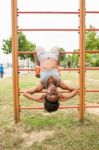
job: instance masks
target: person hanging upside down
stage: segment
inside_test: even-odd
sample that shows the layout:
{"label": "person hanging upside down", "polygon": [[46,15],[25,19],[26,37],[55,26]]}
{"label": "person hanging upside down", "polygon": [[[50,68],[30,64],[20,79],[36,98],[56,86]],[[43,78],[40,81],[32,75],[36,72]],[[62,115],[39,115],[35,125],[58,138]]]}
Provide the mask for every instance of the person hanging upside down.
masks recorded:
{"label": "person hanging upside down", "polygon": [[[73,97],[78,93],[78,89],[75,88],[67,84],[63,81],[61,80],[60,73],[58,67],[59,69],[59,65],[61,54],[61,49],[56,47],[53,47],[50,51],[46,51],[44,48],[40,47],[38,47],[34,55],[36,64],[37,64],[37,68],[39,67],[39,69],[37,69],[36,75],[38,78],[40,75],[40,82],[37,87],[27,90],[22,94],[27,98],[33,100],[35,100],[39,102],[44,102],[44,107],[46,111],[51,112],[56,111],[59,107],[59,102],[61,101],[65,101]],[[36,96],[32,94],[40,92],[45,89],[46,89],[46,93],[44,93],[41,95],[37,97],[34,97]],[[68,91],[68,93],[64,94],[63,93],[59,93],[57,87],[58,89],[58,87],[64,90]],[[39,70],[40,68],[40,72]]]}

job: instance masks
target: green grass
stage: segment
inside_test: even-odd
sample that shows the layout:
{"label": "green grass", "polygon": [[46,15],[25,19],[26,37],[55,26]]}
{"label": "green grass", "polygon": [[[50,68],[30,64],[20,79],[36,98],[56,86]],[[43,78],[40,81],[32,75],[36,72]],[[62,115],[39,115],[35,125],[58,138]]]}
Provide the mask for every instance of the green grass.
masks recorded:
{"label": "green grass", "polygon": [[[10,77],[9,79],[5,79],[1,81],[0,80],[0,84],[2,88],[0,88],[0,150],[99,150],[99,117],[98,115],[88,114],[87,111],[85,115],[85,119],[84,123],[79,122],[79,114],[78,110],[71,110],[73,109],[65,110],[58,110],[57,112],[50,114],[47,113],[43,110],[25,110],[21,112],[21,116],[20,120],[21,120],[19,124],[14,124],[13,115],[13,110],[12,89],[12,80]],[[35,86],[40,81],[36,78],[35,78],[33,74],[28,74],[30,75],[22,75],[20,78],[20,88],[22,89],[26,89]],[[74,86],[78,86],[78,78],[77,73],[73,72],[68,72],[70,73],[66,73],[62,74],[62,78],[65,80],[70,80]],[[20,98],[22,107],[23,106],[41,106],[44,104],[41,104],[34,102],[28,100],[21,95]],[[99,101],[99,93],[95,94],[91,93],[90,94],[86,94],[86,101],[92,103],[98,103]],[[75,105],[79,103],[79,99],[77,95],[76,97],[67,102],[61,103],[61,105]],[[87,86],[89,86],[86,88],[95,89],[99,89],[97,82],[93,82],[93,83],[88,80]],[[93,72],[96,74],[92,75],[94,73],[89,71],[87,75],[88,79],[89,78],[95,79],[96,75],[98,80],[98,73],[97,71]],[[53,132],[53,134],[52,135],[44,136],[46,131]],[[45,136],[45,138],[40,142],[39,143],[39,139],[41,139]],[[43,135],[40,134],[42,131]]]}

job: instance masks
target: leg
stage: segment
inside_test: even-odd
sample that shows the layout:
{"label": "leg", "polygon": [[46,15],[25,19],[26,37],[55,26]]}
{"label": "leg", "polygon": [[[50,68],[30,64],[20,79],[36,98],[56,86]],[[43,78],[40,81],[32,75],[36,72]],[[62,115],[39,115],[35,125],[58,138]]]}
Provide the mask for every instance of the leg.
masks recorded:
{"label": "leg", "polygon": [[60,62],[61,54],[61,48],[57,47],[53,47],[53,49],[52,47],[50,51],[55,53],[55,51],[58,56],[58,60],[57,65],[60,66]]}
{"label": "leg", "polygon": [[40,55],[43,55],[41,54],[45,52],[45,49],[41,48],[43,47],[39,47],[36,49],[36,53],[34,54],[35,62],[37,66],[35,67],[36,77],[39,78],[40,78],[40,60],[39,62]]}
{"label": "leg", "polygon": [[35,52],[36,52],[34,56],[36,65],[40,65],[39,59],[43,52],[44,54],[45,50],[45,49],[41,47],[37,47]]}

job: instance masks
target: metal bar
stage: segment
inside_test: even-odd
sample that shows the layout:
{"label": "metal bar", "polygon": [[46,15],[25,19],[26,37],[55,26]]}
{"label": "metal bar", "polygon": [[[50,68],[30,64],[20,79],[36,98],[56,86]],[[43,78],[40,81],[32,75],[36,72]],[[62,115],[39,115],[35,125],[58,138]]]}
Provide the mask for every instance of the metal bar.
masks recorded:
{"label": "metal bar", "polygon": [[29,29],[25,29],[27,28],[21,29],[20,28],[16,31],[20,32],[25,31],[81,31],[78,29],[31,29],[33,28]]}
{"label": "metal bar", "polygon": [[62,68],[58,70],[62,71],[79,71],[81,69],[77,68]]}
{"label": "metal bar", "polygon": [[[73,11],[75,12],[71,11],[63,12],[59,11],[55,12],[51,11],[18,11],[17,14],[80,14],[79,10],[78,12],[77,12]],[[85,11],[85,13],[88,13],[95,14],[93,13],[98,14],[99,12],[99,11]]]}
{"label": "metal bar", "polygon": [[[62,68],[58,70],[63,71],[79,71],[81,69],[79,68],[63,68],[62,70]],[[35,69],[29,69],[25,68],[27,69],[19,68],[19,71],[35,71]]]}
{"label": "metal bar", "polygon": [[[81,31],[78,29],[46,29],[48,28],[44,29],[35,29],[31,28],[29,29],[27,28],[21,29],[20,28],[16,31],[20,32],[24,31],[28,32],[26,31],[74,31],[72,32],[77,31]],[[99,28],[95,29],[97,28],[91,29],[93,28],[86,28],[85,31],[99,31]]]}
{"label": "metal bar", "polygon": [[[34,52],[27,51],[23,51],[23,52],[18,51],[18,54],[34,54]],[[61,54],[79,54],[81,52],[77,51],[79,52],[61,52]]]}
{"label": "metal bar", "polygon": [[[95,93],[98,92],[99,92],[99,88],[98,90],[85,90],[86,94],[88,92],[94,92],[92,93],[96,92]],[[60,93],[69,93],[69,91],[59,90],[61,91],[57,91]],[[40,92],[36,92],[39,93],[46,93],[46,91],[44,90]],[[25,92],[21,90],[20,92],[19,90],[19,93],[23,93]],[[79,92],[79,91],[78,90],[78,92]]]}
{"label": "metal bar", "polygon": [[99,28],[87,28],[84,30],[89,31],[99,31]]}
{"label": "metal bar", "polygon": [[[58,69],[61,71],[78,71],[82,68],[60,68],[62,69]],[[25,69],[22,68],[17,69],[20,71],[35,71],[35,69],[31,69],[23,68]],[[86,68],[82,70],[99,70],[99,67],[95,68]]]}
{"label": "metal bar", "polygon": [[[35,109],[33,110],[40,109],[44,109],[44,107],[40,106],[36,106],[38,107],[20,107],[20,110],[28,110]],[[78,108],[79,110],[79,106],[60,106],[59,109],[73,109]],[[99,108],[99,105],[95,105],[93,106],[85,106],[85,108]]]}
{"label": "metal bar", "polygon": [[18,67],[18,57],[17,52],[18,48],[18,44],[17,37],[18,39],[17,30],[17,0],[12,0],[11,2],[12,14],[11,12],[12,18],[12,54],[13,70],[13,94],[14,110],[14,117],[15,123],[18,123],[20,118],[19,107],[19,91],[18,93],[19,85],[18,70],[17,65]]}
{"label": "metal bar", "polygon": [[99,53],[99,50],[85,50],[85,53]]}
{"label": "metal bar", "polygon": [[99,14],[99,11],[85,11],[85,13],[92,13],[90,14],[94,13],[92,14],[96,13],[94,14]]}
{"label": "metal bar", "polygon": [[92,68],[87,68],[84,70],[99,70],[99,67],[94,68],[96,67]]}
{"label": "metal bar", "polygon": [[[34,54],[36,52],[26,51],[18,51],[18,54]],[[80,52],[78,51],[74,52],[64,51],[66,52],[62,52],[62,54],[80,54]],[[85,50],[85,53],[99,53],[99,50]]]}
{"label": "metal bar", "polygon": [[18,51],[18,54],[35,54],[33,52],[29,51]]}
{"label": "metal bar", "polygon": [[[24,110],[24,109],[28,110],[33,109],[44,109],[44,107],[39,106],[37,107],[20,107],[20,110]],[[59,109],[63,109],[72,108],[79,108],[79,106],[60,106]]]}
{"label": "metal bar", "polygon": [[[69,93],[69,91],[64,90],[66,91],[62,90],[61,90],[57,92],[62,93]],[[38,93],[46,93],[46,90],[44,90],[40,92],[35,92]],[[21,90],[20,92],[19,90],[19,93],[23,93],[25,92]]]}
{"label": "metal bar", "polygon": [[68,12],[55,11],[57,12],[51,11],[19,11],[16,13],[21,14],[79,14],[79,12],[72,12],[66,11]]}
{"label": "metal bar", "polygon": [[79,77],[80,83],[80,87],[79,96],[80,94],[79,99],[79,117],[80,121],[83,121],[84,119],[84,109],[85,105],[84,107],[85,101],[85,0],[80,0],[80,35],[79,39],[80,38],[79,42],[80,50],[80,70]]}
{"label": "metal bar", "polygon": [[99,92],[99,88],[98,90],[85,90],[85,92]]}

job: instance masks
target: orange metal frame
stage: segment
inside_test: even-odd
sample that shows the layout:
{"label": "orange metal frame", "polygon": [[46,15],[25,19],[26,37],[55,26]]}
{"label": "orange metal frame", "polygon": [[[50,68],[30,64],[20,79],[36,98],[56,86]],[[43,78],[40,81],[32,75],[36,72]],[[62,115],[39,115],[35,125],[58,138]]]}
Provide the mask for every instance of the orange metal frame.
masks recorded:
{"label": "orange metal frame", "polygon": [[[43,107],[20,107],[20,101],[19,97],[20,93],[24,93],[19,91],[19,71],[34,71],[34,69],[22,69],[18,68],[18,55],[23,54],[33,54],[33,53],[28,51],[26,52],[22,52],[18,51],[18,32],[23,31],[78,31],[79,33],[79,47],[80,51],[76,52],[65,52],[65,54],[79,54],[80,58],[80,68],[74,69],[76,68],[59,69],[63,71],[69,70],[67,71],[79,71],[79,106],[61,106],[60,109],[71,108],[78,108],[79,110],[79,117],[80,121],[83,121],[84,119],[84,114],[85,108],[99,108],[99,106],[85,106],[85,92],[99,92],[99,90],[85,90],[85,70],[99,70],[99,68],[85,68],[85,53],[99,53],[99,50],[89,51],[91,50],[85,50],[85,32],[88,31],[99,31],[99,29],[85,29],[85,14],[88,13],[92,13],[99,14],[99,11],[85,11],[85,0],[79,0],[80,2],[80,10],[79,8],[78,12],[49,12],[51,11],[42,12],[38,11],[40,12],[19,11],[17,8],[17,0],[12,0],[12,50],[13,58],[12,56],[13,66],[13,93],[14,111],[14,117],[15,123],[18,123],[20,119],[20,110],[29,109],[43,109]],[[18,15],[22,15],[25,14],[70,14],[75,15],[73,14],[78,14],[80,18],[80,24],[79,22],[80,28],[76,29],[37,29],[27,29],[21,28],[23,29],[18,28],[18,23],[17,18],[18,20]],[[63,92],[65,91],[61,91],[59,92]]]}

